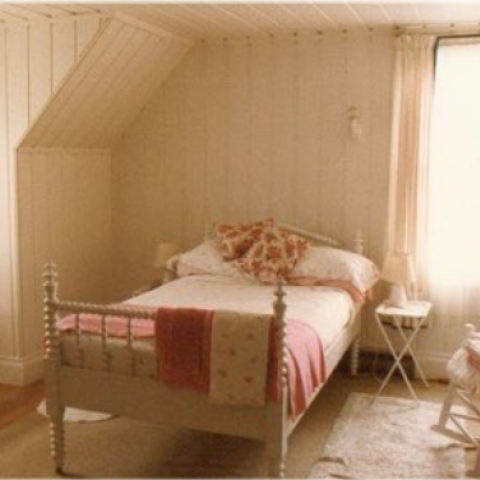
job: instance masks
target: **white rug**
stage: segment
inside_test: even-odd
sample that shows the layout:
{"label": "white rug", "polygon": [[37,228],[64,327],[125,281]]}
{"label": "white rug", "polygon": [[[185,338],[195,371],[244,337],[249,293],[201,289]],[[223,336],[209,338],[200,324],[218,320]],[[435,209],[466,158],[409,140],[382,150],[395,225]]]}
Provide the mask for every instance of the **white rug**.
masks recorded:
{"label": "white rug", "polygon": [[[64,420],[65,422],[78,423],[86,423],[102,421],[110,419],[114,417],[113,415],[96,412],[87,411],[68,407],[65,409]],[[46,401],[44,400],[37,406],[37,412],[42,415],[47,416],[46,411]]]}
{"label": "white rug", "polygon": [[410,400],[382,397],[372,404],[372,396],[367,394],[351,393],[346,403],[335,423],[322,456],[310,475],[311,478],[353,478],[357,479],[410,478],[466,478],[465,451],[461,446],[430,430],[431,426],[437,422],[440,409],[440,404],[422,401],[420,406]]}

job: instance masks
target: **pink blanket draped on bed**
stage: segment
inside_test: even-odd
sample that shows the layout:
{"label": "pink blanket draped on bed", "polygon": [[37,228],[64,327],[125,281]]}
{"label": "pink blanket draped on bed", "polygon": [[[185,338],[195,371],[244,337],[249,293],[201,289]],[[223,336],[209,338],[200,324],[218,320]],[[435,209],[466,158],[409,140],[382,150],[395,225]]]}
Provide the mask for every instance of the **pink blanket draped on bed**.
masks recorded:
{"label": "pink blanket draped on bed", "polygon": [[342,290],[348,293],[356,305],[360,305],[364,303],[367,295],[358,290],[350,281],[334,279],[325,279],[312,276],[298,276],[294,277],[289,277],[288,281],[290,285],[303,286],[309,286],[330,287]]}
{"label": "pink blanket draped on bed", "polygon": [[[311,326],[299,320],[290,319],[287,323],[287,333],[286,337],[287,347],[287,359],[289,412],[294,419],[305,410],[312,395],[326,380],[326,368],[323,345],[317,334]],[[268,377],[268,400],[273,401],[278,400],[279,395],[277,377],[278,368],[277,353],[277,338],[275,326],[272,324],[270,339]]]}
{"label": "pink blanket draped on bed", "polygon": [[[210,375],[208,358],[209,358],[213,311],[205,310],[160,308],[157,313],[156,332],[157,355],[159,359],[159,378],[166,384],[173,387],[181,386],[201,391],[208,392]],[[289,411],[294,418],[304,411],[312,394],[326,380],[326,369],[322,342],[311,326],[299,320],[290,319],[287,324],[287,351],[289,402]],[[279,397],[277,377],[278,368],[277,353],[277,337],[273,323],[270,330],[267,388],[266,397],[271,401],[277,401]],[[195,373],[192,377],[192,368]]]}
{"label": "pink blanket draped on bed", "polygon": [[[138,319],[132,320],[132,336],[136,339],[155,338],[159,379],[166,385],[176,388],[187,388],[208,394],[210,379],[210,354],[213,311],[181,308],[161,308],[157,310],[156,321]],[[326,370],[322,343],[316,332],[307,324],[299,320],[291,319],[287,322],[287,344],[289,413],[295,418],[305,410],[313,393],[326,379]],[[269,401],[278,401],[279,395],[277,380],[278,365],[277,356],[277,338],[275,326],[271,321],[266,396]],[[102,334],[101,315],[81,314],[78,319],[81,333]],[[106,317],[106,330],[109,337],[126,337],[128,333],[126,319],[118,317]],[[75,315],[71,315],[59,321],[58,327],[61,332],[70,332],[76,330],[77,320]]]}
{"label": "pink blanket draped on bed", "polygon": [[205,393],[209,392],[211,339],[213,311],[181,308],[183,309],[161,308],[157,312],[155,327],[156,352],[158,360],[158,372],[159,378],[164,384],[176,388],[189,388]]}

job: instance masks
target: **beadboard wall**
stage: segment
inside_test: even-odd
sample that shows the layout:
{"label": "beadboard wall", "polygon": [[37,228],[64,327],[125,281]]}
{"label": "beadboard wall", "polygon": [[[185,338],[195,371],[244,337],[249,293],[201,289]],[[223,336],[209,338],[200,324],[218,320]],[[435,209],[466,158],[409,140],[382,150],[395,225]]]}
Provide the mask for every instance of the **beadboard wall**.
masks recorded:
{"label": "beadboard wall", "polygon": [[[388,34],[371,35],[326,33],[261,39],[224,40],[200,44],[189,53],[163,86],[154,100],[113,152],[113,230],[118,297],[123,297],[156,275],[151,266],[156,242],[162,240],[178,242],[187,249],[201,239],[206,224],[218,221],[247,221],[272,216],[277,219],[336,236],[351,246],[357,229],[365,233],[366,253],[379,263],[382,259],[388,194],[388,168],[393,66],[392,36]],[[359,108],[362,135],[359,141],[351,140],[347,109],[352,103]],[[372,336],[372,324],[367,322],[365,336]]]}
{"label": "beadboard wall", "polygon": [[50,149],[18,153],[18,170],[20,281],[20,300],[22,319],[21,332],[24,339],[24,354],[27,358],[39,351],[44,331],[42,312],[43,293],[41,280],[45,262],[54,259],[60,279],[60,293],[63,298],[81,301],[106,302],[111,299],[111,242],[111,156],[109,150],[86,150]]}
{"label": "beadboard wall", "polygon": [[[351,246],[357,229],[365,233],[365,253],[380,265],[383,260],[387,208],[393,61],[392,34],[342,34],[327,32],[322,35],[312,34],[266,38],[212,40],[198,44],[184,58],[123,137],[111,155],[101,150],[92,155],[80,150],[23,152],[18,159],[19,216],[21,273],[18,322],[8,321],[5,362],[20,368],[22,382],[29,380],[39,355],[42,324],[36,313],[41,309],[41,290],[36,282],[44,260],[53,256],[60,265],[62,298],[74,292],[75,298],[104,301],[113,293],[120,300],[158,274],[151,266],[156,243],[161,240],[179,242],[186,250],[200,241],[206,224],[219,221],[247,221],[270,217],[335,236]],[[364,323],[363,344],[370,347],[382,345],[369,310]],[[358,108],[362,133],[360,140],[351,139],[348,108],[352,104]],[[31,100],[25,101],[17,91],[16,114],[23,111],[23,126],[29,125]],[[432,358],[431,342],[422,342],[422,352]],[[444,361],[445,351],[432,351],[439,363]],[[15,280],[10,277],[9,292],[13,300]],[[13,142],[5,141],[5,152],[11,152]],[[16,174],[10,162],[7,166],[10,178]],[[427,334],[435,336],[443,333],[432,329]],[[30,79],[31,67],[22,72]],[[6,76],[12,75],[7,61]],[[108,282],[112,269],[114,282]],[[26,66],[33,60],[27,55]],[[73,179],[78,185],[70,189]],[[18,105],[27,105],[25,112]]]}
{"label": "beadboard wall", "polygon": [[[26,26],[14,26],[0,30],[0,233],[0,382],[23,383],[26,366],[36,363],[41,351],[37,348],[37,357],[27,357],[22,335],[22,324],[18,299],[18,289],[16,204],[17,175],[14,152],[19,141],[78,57],[99,28],[99,20],[95,17],[87,17],[73,21],[62,20],[52,23],[36,23]],[[54,179],[56,173],[48,172]],[[38,276],[31,280],[40,281]],[[42,321],[36,317],[35,321]]]}

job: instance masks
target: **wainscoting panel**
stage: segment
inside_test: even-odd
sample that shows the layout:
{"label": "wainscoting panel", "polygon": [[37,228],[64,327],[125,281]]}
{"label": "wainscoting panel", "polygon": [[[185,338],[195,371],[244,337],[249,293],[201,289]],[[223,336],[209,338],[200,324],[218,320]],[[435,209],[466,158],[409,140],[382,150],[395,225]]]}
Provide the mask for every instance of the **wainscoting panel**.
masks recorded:
{"label": "wainscoting panel", "polygon": [[20,269],[20,300],[22,316],[22,330],[26,355],[32,355],[40,350],[43,335],[42,276],[45,263],[51,260],[56,264],[59,274],[61,298],[105,302],[111,300],[111,189],[111,160],[109,152],[99,152],[67,150],[45,151],[18,154]]}

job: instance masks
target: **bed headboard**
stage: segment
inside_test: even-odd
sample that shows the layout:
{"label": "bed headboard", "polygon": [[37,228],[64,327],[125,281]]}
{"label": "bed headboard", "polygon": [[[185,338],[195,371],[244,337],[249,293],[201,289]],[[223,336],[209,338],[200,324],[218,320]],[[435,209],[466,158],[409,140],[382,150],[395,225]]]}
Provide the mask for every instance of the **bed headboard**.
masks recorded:
{"label": "bed headboard", "polygon": [[[327,235],[320,234],[295,226],[282,222],[278,222],[278,225],[287,230],[306,239],[311,241],[316,244],[331,246],[337,248],[344,248],[342,242],[335,238]],[[364,243],[364,238],[361,231],[357,231],[352,250],[357,253],[363,255]],[[213,238],[215,230],[215,224],[208,224],[205,229],[205,239]]]}
{"label": "bed headboard", "polygon": [[[305,229],[285,223],[279,221],[278,225],[285,229],[306,239],[318,244],[331,246],[338,248],[345,248],[342,243],[337,239],[333,237],[327,235],[315,233]],[[359,254],[363,255],[364,238],[362,233],[358,230],[355,237],[354,244],[352,250]]]}

